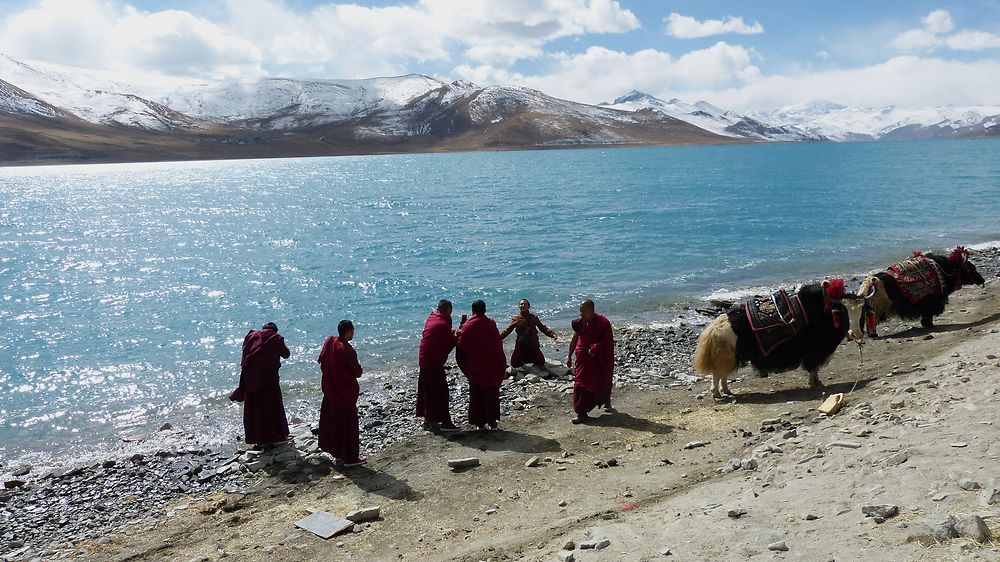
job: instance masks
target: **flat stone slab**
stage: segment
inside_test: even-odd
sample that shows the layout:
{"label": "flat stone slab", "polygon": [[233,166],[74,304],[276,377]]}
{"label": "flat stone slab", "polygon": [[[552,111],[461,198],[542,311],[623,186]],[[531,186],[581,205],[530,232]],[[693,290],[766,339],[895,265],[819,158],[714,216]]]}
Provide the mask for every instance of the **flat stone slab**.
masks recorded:
{"label": "flat stone slab", "polygon": [[334,515],[327,512],[318,511],[294,523],[298,527],[314,534],[324,539],[327,539],[341,532],[349,530],[353,528],[354,522],[348,520]]}

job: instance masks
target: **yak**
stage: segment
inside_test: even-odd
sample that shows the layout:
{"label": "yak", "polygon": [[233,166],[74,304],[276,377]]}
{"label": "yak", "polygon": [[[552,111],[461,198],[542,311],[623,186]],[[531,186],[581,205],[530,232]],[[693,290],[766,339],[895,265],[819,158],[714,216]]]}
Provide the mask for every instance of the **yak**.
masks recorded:
{"label": "yak", "polygon": [[983,286],[986,282],[969,258],[970,252],[962,246],[958,246],[946,256],[916,252],[909,258],[865,279],[858,291],[858,295],[867,295],[874,290],[874,296],[868,299],[865,329],[871,337],[878,337],[877,324],[893,316],[908,320],[920,319],[922,327],[933,328],[934,317],[943,313],[950,295],[967,283]]}
{"label": "yak", "polygon": [[731,394],[726,379],[741,366],[751,364],[760,375],[787,371],[802,367],[808,372],[810,388],[823,387],[817,373],[846,337],[861,344],[865,334],[859,329],[865,302],[865,297],[847,293],[842,279],[832,279],[821,283],[804,285],[791,295],[782,289],[769,296],[756,296],[720,315],[701,332],[693,359],[694,370],[712,376],[712,395],[718,399]]}

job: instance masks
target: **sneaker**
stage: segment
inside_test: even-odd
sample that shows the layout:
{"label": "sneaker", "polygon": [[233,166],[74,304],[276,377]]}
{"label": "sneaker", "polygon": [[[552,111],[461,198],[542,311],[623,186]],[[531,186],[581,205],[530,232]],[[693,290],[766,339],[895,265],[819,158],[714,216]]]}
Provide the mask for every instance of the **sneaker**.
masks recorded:
{"label": "sneaker", "polygon": [[494,432],[500,431],[497,423],[492,423],[494,424],[489,424],[489,431]]}
{"label": "sneaker", "polygon": [[453,423],[442,423],[439,427],[440,432],[456,432],[461,430],[461,428]]}
{"label": "sneaker", "polygon": [[343,466],[346,468],[357,467],[365,464],[368,462],[368,458],[364,456],[360,456],[357,461],[351,462],[345,462]]}
{"label": "sneaker", "polygon": [[437,424],[430,422],[425,421],[421,423],[421,428],[426,431],[434,431],[436,428]]}
{"label": "sneaker", "polygon": [[571,420],[571,423],[576,424],[580,424],[585,423],[591,419],[589,415],[583,414],[581,414]]}

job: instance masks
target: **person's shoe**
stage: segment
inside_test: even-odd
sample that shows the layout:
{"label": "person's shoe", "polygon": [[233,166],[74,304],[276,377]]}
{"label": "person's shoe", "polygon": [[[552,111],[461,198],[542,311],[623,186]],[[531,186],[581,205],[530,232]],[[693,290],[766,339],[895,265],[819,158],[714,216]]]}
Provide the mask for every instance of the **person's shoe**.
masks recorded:
{"label": "person's shoe", "polygon": [[461,428],[453,423],[441,423],[438,429],[442,432],[456,432],[461,430]]}
{"label": "person's shoe", "polygon": [[436,428],[437,424],[430,422],[425,421],[421,423],[421,428],[426,431],[434,431]]}
{"label": "person's shoe", "polygon": [[578,414],[578,416],[570,421],[575,424],[580,424],[585,423],[592,418],[586,414]]}
{"label": "person's shoe", "polygon": [[617,413],[618,411],[609,403],[607,404],[606,404],[604,408],[605,412],[610,413]]}
{"label": "person's shoe", "polygon": [[490,423],[492,424],[488,424],[489,428],[489,431],[494,432],[499,431],[499,428],[497,423]]}
{"label": "person's shoe", "polygon": [[350,468],[360,466],[365,464],[368,462],[368,458],[364,456],[360,456],[356,461],[350,462],[345,462],[343,466],[346,468]]}

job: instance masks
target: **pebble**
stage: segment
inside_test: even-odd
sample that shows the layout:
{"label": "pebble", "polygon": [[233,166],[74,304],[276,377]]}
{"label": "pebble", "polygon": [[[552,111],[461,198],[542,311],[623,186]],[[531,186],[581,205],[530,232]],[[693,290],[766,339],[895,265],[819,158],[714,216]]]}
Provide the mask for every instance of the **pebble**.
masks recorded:
{"label": "pebble", "polygon": [[568,540],[563,547],[564,550],[571,551],[575,550],[576,548],[575,542],[571,540]]}
{"label": "pebble", "polygon": [[887,467],[894,467],[906,462],[908,459],[908,451],[901,451],[890,456],[885,459],[882,464]]}
{"label": "pebble", "polygon": [[861,508],[862,513],[868,517],[875,519],[878,524],[899,514],[899,506],[887,504],[879,504],[877,505],[868,505]]}
{"label": "pebble", "polygon": [[575,556],[574,552],[570,551],[564,551],[557,553],[557,559],[561,562],[575,562]]}
{"label": "pebble", "polygon": [[368,521],[377,520],[380,516],[380,506],[372,506],[353,511],[347,514],[345,518],[355,523],[360,523]]}
{"label": "pebble", "polygon": [[777,541],[767,545],[768,550],[775,551],[785,552],[789,550],[788,546],[786,545],[785,541]]}
{"label": "pebble", "polygon": [[856,442],[844,441],[835,441],[829,444],[830,447],[836,447],[856,449],[860,448],[861,444]]}
{"label": "pebble", "polygon": [[954,448],[963,448],[967,447],[967,443],[963,442],[954,442],[956,443],[951,443],[950,446]]}
{"label": "pebble", "polygon": [[11,475],[16,478],[19,477],[24,476],[30,473],[32,469],[32,465],[22,465],[12,471]]}
{"label": "pebble", "polygon": [[447,461],[448,467],[455,469],[459,469],[475,467],[480,465],[480,459],[475,457],[469,457],[467,458],[451,459]]}
{"label": "pebble", "polygon": [[539,465],[540,461],[539,457],[537,456],[532,456],[526,461],[524,466],[528,468],[535,467]]}
{"label": "pebble", "polygon": [[685,450],[688,450],[707,446],[710,442],[698,441],[693,441],[687,443],[684,447]]}
{"label": "pebble", "polygon": [[973,491],[981,489],[982,487],[980,483],[974,480],[970,479],[962,479],[959,483],[960,488],[966,491]]}
{"label": "pebble", "polygon": [[602,550],[610,546],[611,542],[609,539],[602,539],[595,544],[594,547],[595,550]]}
{"label": "pebble", "polygon": [[565,507],[567,506],[567,502],[565,499],[558,501],[558,506],[561,507]]}

